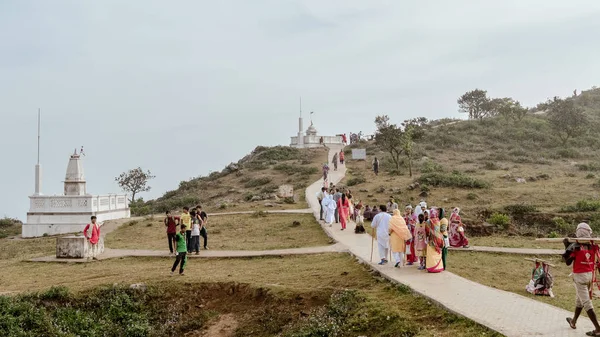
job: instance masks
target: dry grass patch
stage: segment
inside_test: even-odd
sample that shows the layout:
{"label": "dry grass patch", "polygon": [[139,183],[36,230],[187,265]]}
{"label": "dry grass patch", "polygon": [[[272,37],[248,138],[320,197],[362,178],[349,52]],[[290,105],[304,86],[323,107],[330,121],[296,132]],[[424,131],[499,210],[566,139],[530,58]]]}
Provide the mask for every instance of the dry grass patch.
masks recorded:
{"label": "dry grass patch", "polygon": [[[330,240],[323,231],[318,223],[311,214],[279,214],[258,212],[253,214],[248,214],[213,216],[209,217],[207,228],[208,234],[208,245],[210,249],[227,250],[266,250],[329,245]],[[123,225],[118,229],[108,235],[105,241],[106,247],[125,249],[153,249],[168,250],[166,232],[162,217],[155,217],[140,221],[132,221]],[[293,225],[294,221],[300,222],[298,226]]]}
{"label": "dry grass patch", "polygon": [[505,247],[508,248],[524,248],[547,249],[564,249],[564,245],[561,243],[556,243],[538,242],[535,238],[519,236],[511,236],[491,235],[493,236],[477,237],[470,237],[469,240],[470,245],[475,246]]}
{"label": "dry grass patch", "polygon": [[553,291],[556,298],[530,295],[525,289],[530,279],[533,266],[532,262],[523,259],[528,256],[520,255],[451,251],[448,256],[449,271],[476,282],[495,288],[515,293],[521,295],[571,311],[574,307],[575,301],[575,291],[572,280],[569,275],[573,269],[563,263],[559,256],[539,256],[546,260],[557,266],[551,268],[551,273],[554,277]]}

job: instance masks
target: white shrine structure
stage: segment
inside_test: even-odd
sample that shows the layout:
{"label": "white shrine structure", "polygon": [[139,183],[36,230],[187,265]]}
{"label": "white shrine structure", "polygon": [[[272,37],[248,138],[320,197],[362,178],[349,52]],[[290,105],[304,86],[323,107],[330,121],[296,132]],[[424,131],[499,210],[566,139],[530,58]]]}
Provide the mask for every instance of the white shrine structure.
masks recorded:
{"label": "white shrine structure", "polygon": [[96,215],[98,224],[104,221],[130,217],[129,201],[126,194],[91,195],[87,193],[86,184],[82,163],[81,155],[75,150],[74,154],[70,156],[64,183],[64,195],[45,196],[40,193],[41,185],[41,168],[39,162],[39,154],[36,169],[35,195],[30,196],[30,208],[27,214],[27,221],[22,227],[22,237],[26,238],[71,233],[82,232],[86,224],[90,223],[91,216]]}
{"label": "white shrine structure", "polygon": [[342,136],[319,136],[316,129],[311,121],[310,125],[304,133],[303,128],[303,119],[300,114],[299,121],[299,125],[298,132],[297,136],[291,137],[291,142],[290,146],[296,148],[312,148],[333,145],[338,145],[342,146],[343,142]]}

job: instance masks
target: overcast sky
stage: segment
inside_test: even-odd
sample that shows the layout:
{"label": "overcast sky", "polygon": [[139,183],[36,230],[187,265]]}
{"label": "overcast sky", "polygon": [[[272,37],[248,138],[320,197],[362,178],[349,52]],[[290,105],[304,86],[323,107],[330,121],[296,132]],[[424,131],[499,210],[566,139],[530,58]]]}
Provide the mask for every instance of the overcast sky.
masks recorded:
{"label": "overcast sky", "polygon": [[0,0],[0,153],[2,160],[0,179],[0,214],[25,219],[34,185],[37,107],[42,107],[42,162],[44,174],[42,193],[60,195],[68,159],[74,148],[85,146],[87,155],[84,164],[90,194],[119,192],[113,178],[124,170],[140,166],[157,175],[151,192],[140,195],[148,200],[178,186],[178,182],[219,169],[249,153],[256,145],[289,145],[289,137],[297,133],[298,101],[302,95],[304,112],[315,111],[313,118],[319,133],[328,135],[353,131],[371,132],[376,114],[389,114],[396,123],[416,115],[431,118],[458,117],[456,98],[469,89],[486,88],[491,96],[511,96],[530,106],[555,95],[568,95],[574,90],[600,85],[600,1],[527,0],[381,1],[288,1],[284,0],[194,1],[113,0],[91,1],[54,1]]}

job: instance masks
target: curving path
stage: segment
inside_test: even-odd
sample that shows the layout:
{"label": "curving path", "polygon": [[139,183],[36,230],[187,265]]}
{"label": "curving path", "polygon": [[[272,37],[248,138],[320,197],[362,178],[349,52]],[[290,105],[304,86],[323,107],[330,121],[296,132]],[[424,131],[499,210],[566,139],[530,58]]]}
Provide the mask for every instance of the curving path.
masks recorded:
{"label": "curving path", "polygon": [[[564,318],[571,316],[571,312],[519,295],[485,286],[458,276],[448,271],[437,274],[430,274],[416,270],[416,266],[398,269],[391,265],[383,266],[370,262],[371,248],[371,237],[367,235],[355,234],[352,229],[341,231],[339,225],[331,227],[322,224],[323,229],[339,243],[345,245],[354,256],[390,280],[408,286],[418,293],[440,304],[451,311],[469,318],[507,336],[582,336],[585,332],[593,329],[591,322],[584,318],[579,321],[577,330],[570,329]],[[322,181],[317,181],[306,189],[306,199],[313,210],[314,215],[318,220],[319,214],[319,206],[316,198],[316,194],[322,186]],[[345,176],[345,165],[340,165],[338,171],[330,171],[330,179],[335,185]],[[372,260],[378,261],[378,253],[375,247]],[[330,159],[335,151],[339,152],[341,147],[330,149]],[[524,274],[523,283],[524,287],[528,277]]]}

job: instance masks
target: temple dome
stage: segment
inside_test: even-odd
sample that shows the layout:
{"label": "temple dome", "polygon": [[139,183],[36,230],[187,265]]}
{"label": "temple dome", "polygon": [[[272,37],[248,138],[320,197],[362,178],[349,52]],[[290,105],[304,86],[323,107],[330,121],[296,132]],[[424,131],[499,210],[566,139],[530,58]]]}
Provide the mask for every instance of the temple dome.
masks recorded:
{"label": "temple dome", "polygon": [[311,121],[311,125],[308,128],[306,132],[307,137],[313,135],[311,136],[317,135],[317,131],[312,122]]}

